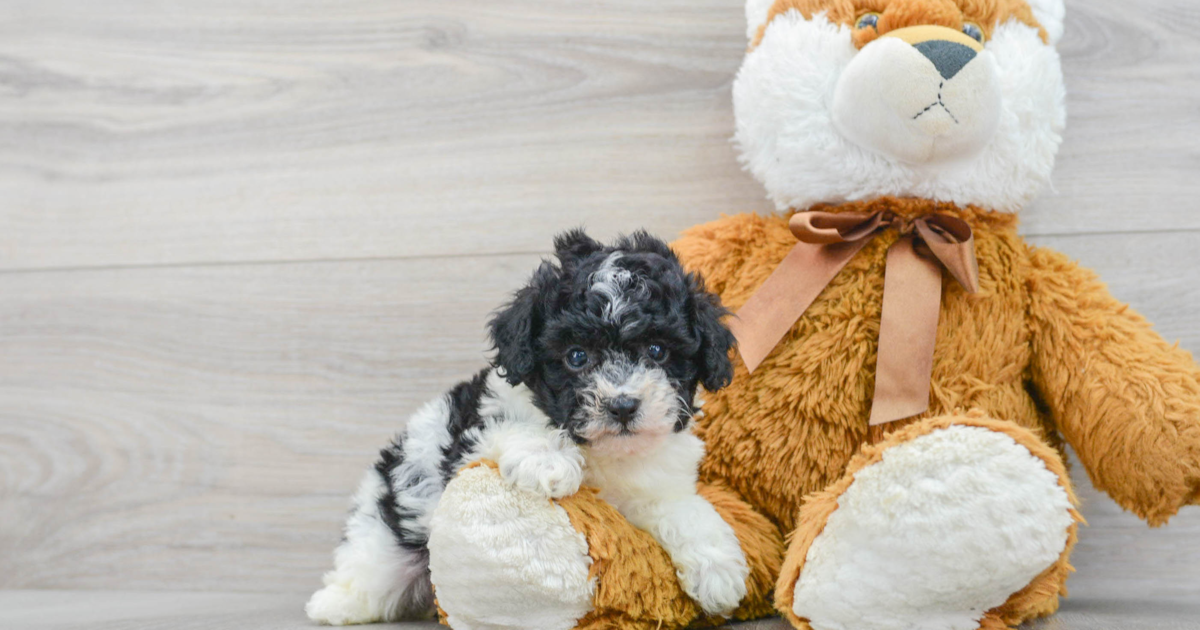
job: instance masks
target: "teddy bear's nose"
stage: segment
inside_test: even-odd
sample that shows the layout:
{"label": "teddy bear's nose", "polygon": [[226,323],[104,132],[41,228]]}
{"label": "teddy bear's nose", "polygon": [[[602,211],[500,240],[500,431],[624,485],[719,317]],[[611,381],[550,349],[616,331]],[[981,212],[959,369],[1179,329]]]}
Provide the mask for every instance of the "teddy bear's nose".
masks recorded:
{"label": "teddy bear's nose", "polygon": [[901,28],[887,32],[882,37],[899,39],[912,46],[932,63],[944,80],[949,80],[955,76],[983,50],[982,43],[960,31],[941,26],[931,25],[923,25]]}
{"label": "teddy bear's nose", "polygon": [[977,55],[976,51],[969,47],[960,43],[943,40],[930,40],[915,44],[914,48],[931,61],[944,79],[950,80]]}

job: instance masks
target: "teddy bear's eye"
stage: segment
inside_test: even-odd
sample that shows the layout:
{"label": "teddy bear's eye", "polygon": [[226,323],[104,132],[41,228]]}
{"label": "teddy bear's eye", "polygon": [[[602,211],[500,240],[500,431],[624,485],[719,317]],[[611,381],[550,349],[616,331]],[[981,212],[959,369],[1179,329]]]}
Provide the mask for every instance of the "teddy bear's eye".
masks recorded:
{"label": "teddy bear's eye", "polygon": [[963,26],[963,32],[970,37],[981,43],[984,41],[984,35],[980,26],[971,22],[966,22]]}
{"label": "teddy bear's eye", "polygon": [[869,27],[877,29],[880,16],[880,14],[872,12],[873,13],[866,13],[859,18],[856,24],[856,28],[861,29],[867,28]]}

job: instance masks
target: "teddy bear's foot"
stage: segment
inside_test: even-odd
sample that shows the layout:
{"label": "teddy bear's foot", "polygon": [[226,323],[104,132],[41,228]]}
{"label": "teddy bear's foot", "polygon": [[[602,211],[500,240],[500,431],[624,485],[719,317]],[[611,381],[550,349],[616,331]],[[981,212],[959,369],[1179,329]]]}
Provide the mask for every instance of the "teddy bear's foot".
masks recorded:
{"label": "teddy bear's foot", "polygon": [[476,466],[462,471],[447,487],[434,513],[429,544],[431,573],[439,606],[455,630],[529,629],[570,630],[590,611],[596,582],[590,572],[592,562],[585,537],[574,529],[564,509],[538,493],[511,487],[489,466]]}
{"label": "teddy bear's foot", "polygon": [[[555,501],[507,484],[493,466],[485,464],[465,469],[447,486],[433,517],[430,542],[430,568],[443,620],[457,630],[489,629],[592,630],[617,627],[628,630],[677,630],[705,617],[702,608],[682,590],[670,557],[647,532],[634,527],[614,508],[588,489]],[[733,616],[741,619],[773,614],[770,595],[782,561],[783,544],[777,528],[726,489],[701,484],[700,494],[734,530],[751,574],[745,578],[745,596]]]}
{"label": "teddy bear's foot", "polygon": [[1066,562],[1078,518],[1066,472],[1056,452],[1027,431],[1009,423],[976,417],[929,419],[901,429],[854,459],[843,479],[805,503],[777,588],[777,606],[798,627],[819,630],[971,630],[1004,627],[1053,611],[1069,567]]}

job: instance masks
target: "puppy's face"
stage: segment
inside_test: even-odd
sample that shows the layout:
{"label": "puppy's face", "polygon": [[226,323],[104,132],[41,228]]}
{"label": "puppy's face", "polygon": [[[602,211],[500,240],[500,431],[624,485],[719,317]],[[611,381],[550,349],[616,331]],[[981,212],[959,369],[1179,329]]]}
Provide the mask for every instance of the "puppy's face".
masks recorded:
{"label": "puppy's face", "polygon": [[577,231],[556,239],[559,264],[545,263],[507,309],[497,314],[492,323],[492,337],[497,350],[497,365],[511,382],[525,384],[533,391],[536,405],[578,442],[599,450],[633,453],[649,447],[666,435],[686,428],[694,412],[692,405],[699,383],[712,391],[726,385],[733,373],[727,354],[733,338],[719,321],[724,311],[698,278],[685,273],[665,243],[639,232],[608,249]]}

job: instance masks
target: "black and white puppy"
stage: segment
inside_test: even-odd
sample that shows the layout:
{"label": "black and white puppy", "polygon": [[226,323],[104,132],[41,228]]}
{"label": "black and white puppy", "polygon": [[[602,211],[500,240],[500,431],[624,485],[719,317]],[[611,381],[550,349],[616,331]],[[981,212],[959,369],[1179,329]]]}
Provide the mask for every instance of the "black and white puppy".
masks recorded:
{"label": "black and white puppy", "polygon": [[636,526],[650,533],[672,557],[683,589],[710,614],[730,613],[745,595],[748,567],[733,530],[696,491],[698,464],[704,452],[703,444],[690,430],[699,384],[711,392],[728,384],[733,374],[728,354],[734,338],[719,320],[726,312],[697,275],[686,273],[667,244],[641,231],[606,247],[577,230],[560,235],[555,241],[557,262],[544,261],[529,283],[489,322],[496,353],[493,366],[418,410],[361,484],[331,571],[305,608],[313,620],[336,625],[430,616],[434,611],[428,548],[431,517],[447,483],[465,465],[482,458],[495,461],[503,478],[518,488],[552,498],[572,495],[583,483],[600,489],[600,495]]}

